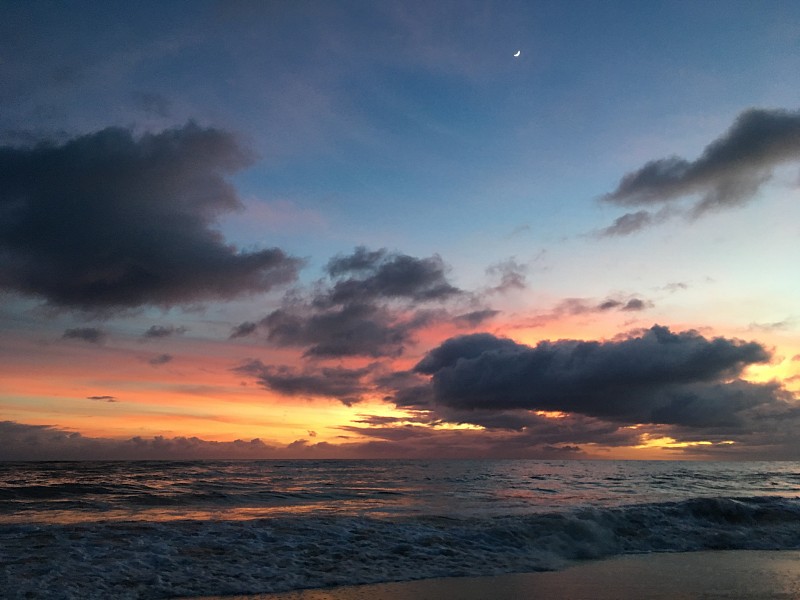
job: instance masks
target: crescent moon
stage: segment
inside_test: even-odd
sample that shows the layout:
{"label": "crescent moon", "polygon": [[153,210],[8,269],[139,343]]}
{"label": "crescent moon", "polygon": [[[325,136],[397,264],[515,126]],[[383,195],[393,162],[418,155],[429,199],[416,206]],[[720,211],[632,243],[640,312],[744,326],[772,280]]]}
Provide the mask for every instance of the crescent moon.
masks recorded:
{"label": "crescent moon", "polygon": [[512,56],[517,57],[519,57],[521,55],[521,51],[520,50],[516,50],[518,51]]}

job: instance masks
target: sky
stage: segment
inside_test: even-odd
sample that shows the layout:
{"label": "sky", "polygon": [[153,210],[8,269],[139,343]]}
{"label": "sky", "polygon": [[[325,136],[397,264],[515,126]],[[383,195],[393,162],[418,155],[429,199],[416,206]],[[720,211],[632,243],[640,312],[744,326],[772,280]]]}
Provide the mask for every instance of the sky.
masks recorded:
{"label": "sky", "polygon": [[427,458],[787,459],[800,457],[800,202],[800,6],[797,2],[421,1],[0,2],[0,459]]}

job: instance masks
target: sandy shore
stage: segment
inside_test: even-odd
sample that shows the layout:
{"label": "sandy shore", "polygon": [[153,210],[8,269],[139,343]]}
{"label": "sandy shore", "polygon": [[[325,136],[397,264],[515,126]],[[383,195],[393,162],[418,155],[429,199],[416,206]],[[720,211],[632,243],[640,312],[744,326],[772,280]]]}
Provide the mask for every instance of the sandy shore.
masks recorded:
{"label": "sandy shore", "polygon": [[672,554],[657,554],[624,556],[578,564],[563,571],[504,575],[494,577],[452,578],[298,591],[276,594],[207,597],[202,600],[333,600],[516,600],[520,599],[541,600],[569,599],[574,600],[629,600],[647,598],[653,600],[726,599],[800,599],[800,551],[721,551]]}

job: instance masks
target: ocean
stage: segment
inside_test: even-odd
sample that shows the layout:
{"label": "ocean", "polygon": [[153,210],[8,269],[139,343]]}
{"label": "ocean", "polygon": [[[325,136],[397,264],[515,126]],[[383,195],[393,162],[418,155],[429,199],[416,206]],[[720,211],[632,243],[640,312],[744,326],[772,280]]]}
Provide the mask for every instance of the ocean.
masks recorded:
{"label": "ocean", "polygon": [[482,460],[472,461],[304,461],[241,461],[0,463],[0,597],[7,599],[146,599],[267,592],[339,585],[560,569],[576,561],[629,553],[678,552],[715,549],[800,549],[800,462],[705,463],[701,462]]}

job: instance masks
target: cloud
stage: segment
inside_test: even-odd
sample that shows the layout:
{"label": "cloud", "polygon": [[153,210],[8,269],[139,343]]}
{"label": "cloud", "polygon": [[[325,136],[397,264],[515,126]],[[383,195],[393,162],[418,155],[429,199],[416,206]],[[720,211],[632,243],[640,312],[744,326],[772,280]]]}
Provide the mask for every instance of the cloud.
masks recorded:
{"label": "cloud", "polygon": [[359,369],[350,369],[342,367],[325,367],[300,370],[291,367],[264,365],[261,361],[253,360],[234,368],[235,372],[255,377],[263,387],[289,396],[326,397],[336,399],[348,406],[360,402],[364,394],[373,390],[374,386],[369,383],[368,378],[375,369],[375,364]]}
{"label": "cloud", "polygon": [[169,354],[164,353],[151,358],[147,361],[150,365],[157,366],[165,364],[173,360],[173,356]]}
{"label": "cloud", "polygon": [[97,395],[95,396],[88,396],[87,399],[96,401],[100,401],[110,403],[115,403],[119,401],[115,396],[105,395]]}
{"label": "cloud", "polygon": [[134,92],[131,97],[137,108],[149,115],[163,118],[167,118],[171,115],[172,109],[172,104],[169,99],[159,94],[146,92]]}
{"label": "cloud", "polygon": [[653,423],[703,427],[743,428],[758,411],[789,411],[784,392],[777,384],[756,384],[737,379],[748,365],[768,362],[770,355],[759,343],[720,338],[708,339],[693,331],[673,333],[664,327],[655,326],[637,336],[617,341],[595,342],[568,340],[541,342],[534,347],[486,334],[469,335],[450,339],[431,351],[414,369],[418,373],[430,375],[435,405],[461,410],[537,410],[575,413],[619,423]]}
{"label": "cloud", "polygon": [[463,293],[447,281],[444,264],[441,258],[436,256],[421,259],[398,253],[389,253],[385,249],[370,251],[363,247],[357,247],[352,255],[338,256],[329,261],[326,270],[335,283],[327,294],[316,299],[316,303],[333,305],[356,302],[363,302],[379,298],[389,299],[397,298],[420,302],[443,300]]}
{"label": "cloud", "polygon": [[247,321],[233,327],[231,334],[229,335],[229,339],[234,339],[242,337],[246,337],[250,335],[256,331],[258,326],[256,323]]}
{"label": "cloud", "polygon": [[251,157],[230,133],[189,123],[185,126],[135,138],[128,129],[111,128],[74,138],[60,145],[44,142],[32,147],[0,147],[0,288],[43,299],[52,306],[93,311],[109,311],[149,305],[169,306],[266,291],[295,279],[300,262],[276,248],[244,252],[226,243],[214,226],[219,215],[241,208],[240,202],[227,177],[251,163]]}
{"label": "cloud", "polygon": [[603,300],[580,298],[567,298],[559,302],[553,309],[546,313],[540,313],[525,321],[525,327],[531,327],[542,326],[552,321],[562,320],[566,316],[575,316],[608,313],[613,311],[624,312],[641,312],[653,307],[653,302],[635,296],[623,297],[609,297]]}
{"label": "cloud", "polygon": [[[270,445],[259,439],[216,442],[193,437],[135,437],[127,439],[94,438],[46,425],[30,425],[0,420],[0,437],[4,442],[0,447],[0,461],[35,460],[93,460],[100,455],[109,460],[184,459],[198,459],[335,458],[425,458],[504,457],[557,458],[581,456],[580,450],[572,445],[552,445],[532,443],[530,436],[516,432],[450,431],[410,425],[403,428],[352,428],[345,426],[342,431],[371,439],[367,441],[348,441],[335,445],[325,442],[311,444],[306,440],[298,440],[284,446]],[[308,431],[308,436],[314,439],[313,431]]]}
{"label": "cloud", "polygon": [[654,220],[653,216],[649,211],[643,210],[631,213],[627,213],[617,218],[612,225],[601,230],[597,233],[601,237],[608,237],[628,235],[645,228],[652,224]]}
{"label": "cloud", "polygon": [[456,325],[460,327],[476,327],[486,321],[500,314],[500,311],[491,309],[480,309],[482,310],[477,310],[455,316],[453,320]]}
{"label": "cloud", "polygon": [[187,331],[185,327],[181,326],[177,327],[171,325],[169,326],[164,326],[154,325],[144,332],[143,337],[146,339],[157,339],[169,337],[173,335],[185,333]]}
{"label": "cloud", "polygon": [[528,269],[527,265],[518,263],[513,257],[502,262],[489,266],[486,270],[486,274],[492,277],[499,278],[499,283],[491,288],[489,293],[504,293],[515,290],[523,290],[527,288],[526,276]]}
{"label": "cloud", "polygon": [[[258,321],[257,327],[265,331],[268,341],[279,346],[305,348],[304,356],[318,358],[338,358],[352,356],[362,356],[375,358],[401,355],[408,344],[413,343],[415,331],[432,323],[451,320],[451,314],[441,307],[451,301],[455,301],[467,295],[447,281],[445,264],[439,257],[418,258],[398,253],[391,253],[384,249],[372,251],[359,246],[352,254],[333,257],[325,267],[327,278],[308,289],[294,291],[286,296],[282,306]],[[254,332],[253,322],[246,322],[234,328],[231,337],[240,337]]]}
{"label": "cloud", "polygon": [[[624,176],[615,190],[603,197],[604,201],[623,206],[649,206],[667,203],[686,196],[700,196],[691,211],[696,217],[712,209],[721,209],[742,204],[750,200],[770,177],[774,169],[782,163],[800,160],[800,111],[749,109],[740,114],[727,132],[707,146],[700,157],[693,161],[672,157],[650,161],[639,169]],[[633,232],[650,223],[652,216],[644,210],[621,217],[610,227],[604,230],[606,235],[622,235]]]}
{"label": "cloud", "polygon": [[106,336],[105,332],[97,328],[89,327],[84,327],[80,328],[70,328],[65,330],[62,336],[62,339],[74,339],[96,344],[103,342]]}
{"label": "cloud", "polygon": [[324,311],[303,311],[275,310],[260,322],[268,331],[267,339],[280,346],[306,346],[305,356],[326,357],[366,356],[375,358],[385,356],[399,356],[412,338],[412,332],[421,325],[415,319],[408,320],[388,309],[370,304],[352,304]]}
{"label": "cloud", "polygon": [[109,460],[150,459],[246,458],[262,458],[275,455],[280,450],[257,439],[248,441],[216,442],[203,440],[196,437],[183,437],[167,438],[160,436],[149,438],[135,437],[127,439],[116,439],[84,437],[80,433],[67,431],[46,425],[30,425],[7,421],[0,421],[0,437],[4,441],[0,448],[0,460],[95,460],[99,455]]}

